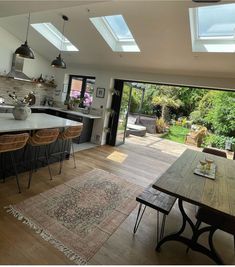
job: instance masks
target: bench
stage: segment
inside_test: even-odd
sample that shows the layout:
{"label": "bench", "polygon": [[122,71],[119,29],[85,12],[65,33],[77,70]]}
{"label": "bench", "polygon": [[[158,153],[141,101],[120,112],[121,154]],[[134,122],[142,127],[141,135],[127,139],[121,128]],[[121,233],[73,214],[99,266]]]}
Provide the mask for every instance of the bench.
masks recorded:
{"label": "bench", "polygon": [[[174,197],[162,192],[155,189],[150,185],[138,196],[136,197],[136,201],[140,203],[134,228],[134,234],[137,231],[142,218],[144,213],[147,206],[156,210],[157,210],[157,242],[159,242],[159,240],[163,238],[165,225],[166,215],[168,215],[172,208],[176,200],[176,197]],[[159,212],[163,213],[160,236],[159,235]],[[142,206],[143,204],[144,206],[142,213],[141,214]]]}

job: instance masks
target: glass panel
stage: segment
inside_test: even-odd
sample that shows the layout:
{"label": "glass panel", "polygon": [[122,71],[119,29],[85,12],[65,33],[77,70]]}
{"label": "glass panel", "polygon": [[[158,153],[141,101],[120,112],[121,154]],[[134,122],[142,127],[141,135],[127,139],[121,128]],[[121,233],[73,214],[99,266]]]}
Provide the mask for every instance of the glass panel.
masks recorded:
{"label": "glass panel", "polygon": [[79,98],[81,94],[81,92],[83,80],[82,78],[73,78],[72,81],[71,86],[70,97]]}
{"label": "glass panel", "polygon": [[86,86],[86,90],[84,94],[84,98],[83,105],[86,107],[90,107],[92,103],[93,99],[94,91],[95,79],[87,79]]}
{"label": "glass panel", "polygon": [[115,15],[113,16],[106,16],[104,17],[105,21],[106,21],[112,30],[114,35],[115,35],[118,40],[129,39],[133,39],[133,37],[122,15]]}
{"label": "glass panel", "polygon": [[120,110],[119,117],[117,133],[116,138],[116,145],[119,145],[124,143],[125,141],[126,130],[127,124],[128,114],[130,99],[131,91],[131,87],[130,87],[126,84],[124,84],[123,92],[122,97]]}
{"label": "glass panel", "polygon": [[80,51],[60,32],[53,24],[49,23],[37,23],[35,24],[31,24],[31,26],[45,38],[56,47],[60,50],[65,51]]}
{"label": "glass panel", "polygon": [[235,4],[228,4],[224,5],[220,5],[205,7],[201,7],[197,8],[198,22],[198,33],[199,37],[213,37],[234,36],[235,30]]}

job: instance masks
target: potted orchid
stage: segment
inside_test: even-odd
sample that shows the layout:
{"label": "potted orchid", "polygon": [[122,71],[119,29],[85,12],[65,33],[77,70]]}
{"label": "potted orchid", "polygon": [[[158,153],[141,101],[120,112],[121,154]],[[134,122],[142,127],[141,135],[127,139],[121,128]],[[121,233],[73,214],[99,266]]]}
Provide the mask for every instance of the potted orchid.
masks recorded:
{"label": "potted orchid", "polygon": [[75,110],[79,110],[79,108],[89,108],[91,106],[92,102],[92,96],[88,93],[86,91],[83,97],[81,97],[80,91],[73,91],[70,98],[69,103],[69,109]]}

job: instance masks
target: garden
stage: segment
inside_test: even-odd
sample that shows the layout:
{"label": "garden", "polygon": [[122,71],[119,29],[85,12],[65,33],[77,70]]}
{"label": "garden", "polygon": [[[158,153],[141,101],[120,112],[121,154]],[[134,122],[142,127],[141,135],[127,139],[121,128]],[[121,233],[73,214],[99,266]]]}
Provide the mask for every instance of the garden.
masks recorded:
{"label": "garden", "polygon": [[[193,88],[174,86],[149,84],[135,83],[125,83],[125,88],[131,88],[131,93],[129,109],[129,114],[148,117],[156,119],[156,132],[163,138],[177,142],[182,143],[189,141],[193,144],[191,141],[196,140],[197,133],[201,133],[201,141],[193,145],[205,147],[210,146],[222,149],[234,150],[235,144],[235,92],[230,91],[212,90],[200,88]],[[129,99],[129,90],[123,90],[123,99]]]}

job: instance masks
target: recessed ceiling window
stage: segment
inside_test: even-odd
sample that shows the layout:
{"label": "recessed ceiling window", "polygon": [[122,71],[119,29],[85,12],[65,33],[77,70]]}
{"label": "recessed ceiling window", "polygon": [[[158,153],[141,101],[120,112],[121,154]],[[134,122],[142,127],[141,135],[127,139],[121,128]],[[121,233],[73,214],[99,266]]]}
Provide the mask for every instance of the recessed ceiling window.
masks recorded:
{"label": "recessed ceiling window", "polygon": [[76,47],[59,31],[53,24],[49,23],[38,23],[30,25],[37,31],[45,38],[51,43],[59,50],[64,51],[79,51],[77,47]]}
{"label": "recessed ceiling window", "polygon": [[118,52],[140,52],[140,50],[134,39],[132,34],[122,15],[114,15],[110,16],[107,16],[91,18],[90,19],[93,24],[113,51]]}
{"label": "recessed ceiling window", "polygon": [[190,14],[190,23],[192,43],[192,47],[194,52],[235,52],[235,4],[227,4],[223,5],[216,5],[204,7],[192,8],[189,10]]}

